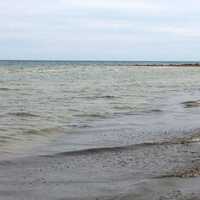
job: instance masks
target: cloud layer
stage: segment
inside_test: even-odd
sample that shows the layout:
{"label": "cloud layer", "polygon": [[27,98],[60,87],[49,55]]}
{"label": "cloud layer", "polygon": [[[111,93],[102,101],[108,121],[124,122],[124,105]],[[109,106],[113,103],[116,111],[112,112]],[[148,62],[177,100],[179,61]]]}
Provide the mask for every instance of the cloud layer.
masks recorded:
{"label": "cloud layer", "polygon": [[200,4],[199,0],[181,0],[168,1],[160,0],[79,0],[45,0],[41,1],[37,0],[17,0],[0,1],[0,59],[68,59],[72,60],[77,59],[95,59],[108,60],[112,59],[119,60],[199,60],[200,44],[200,25],[199,27],[200,16],[199,12]]}

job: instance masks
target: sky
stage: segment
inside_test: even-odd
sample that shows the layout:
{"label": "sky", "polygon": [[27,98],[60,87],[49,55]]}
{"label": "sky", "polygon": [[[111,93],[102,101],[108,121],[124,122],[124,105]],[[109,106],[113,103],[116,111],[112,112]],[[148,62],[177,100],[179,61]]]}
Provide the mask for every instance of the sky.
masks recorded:
{"label": "sky", "polygon": [[0,2],[0,59],[63,60],[181,60],[200,61],[200,0],[94,0],[11,0],[1,1]]}

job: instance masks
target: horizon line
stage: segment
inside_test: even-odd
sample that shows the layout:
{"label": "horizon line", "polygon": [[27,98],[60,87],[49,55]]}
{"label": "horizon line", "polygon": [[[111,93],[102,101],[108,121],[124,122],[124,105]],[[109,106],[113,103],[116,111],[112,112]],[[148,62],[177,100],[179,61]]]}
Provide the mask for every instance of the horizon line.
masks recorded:
{"label": "horizon line", "polygon": [[71,59],[73,60],[69,59],[68,60],[66,59],[0,59],[0,62],[5,61],[20,61],[24,62],[22,61],[41,62],[200,62],[200,60],[111,60],[113,59],[109,60],[95,59]]}

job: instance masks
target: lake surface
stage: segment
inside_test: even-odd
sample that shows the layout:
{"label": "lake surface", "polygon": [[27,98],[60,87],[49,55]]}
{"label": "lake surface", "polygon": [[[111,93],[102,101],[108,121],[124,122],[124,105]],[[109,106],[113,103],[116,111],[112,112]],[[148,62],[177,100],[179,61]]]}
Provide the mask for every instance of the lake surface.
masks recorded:
{"label": "lake surface", "polygon": [[137,66],[132,66],[138,63],[123,62],[59,62],[4,61],[0,61],[0,151],[3,158],[34,155],[49,155],[63,152],[97,148],[114,148],[122,146],[135,145],[152,142],[156,142],[177,137],[186,137],[194,130],[200,128],[200,109],[198,105],[194,106],[188,106],[183,102],[200,100],[200,68],[196,67],[171,67],[163,66],[159,67]]}

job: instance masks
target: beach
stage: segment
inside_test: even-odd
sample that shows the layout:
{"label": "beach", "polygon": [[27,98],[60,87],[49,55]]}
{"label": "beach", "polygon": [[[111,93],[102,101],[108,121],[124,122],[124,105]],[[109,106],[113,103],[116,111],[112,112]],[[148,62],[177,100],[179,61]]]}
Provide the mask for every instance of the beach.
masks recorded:
{"label": "beach", "polygon": [[[0,162],[0,195],[2,199],[20,199],[42,199],[46,200],[65,199],[100,199],[110,200],[115,199],[130,200],[134,199],[139,200],[144,199],[167,200],[165,199],[198,200],[200,197],[200,192],[199,188],[200,178],[199,143],[178,143],[167,143],[125,147],[123,148],[110,148],[87,150],[72,152],[63,152],[59,154],[26,158]],[[195,171],[191,170],[195,167]]]}
{"label": "beach", "polygon": [[0,128],[0,199],[7,200],[38,199],[51,200],[109,200],[113,199],[130,200],[146,200],[150,199],[157,200],[200,200],[200,128],[199,124],[200,116],[200,68],[194,63],[168,63],[94,62],[84,62],[12,61],[0,61],[0,99],[1,103]]}

